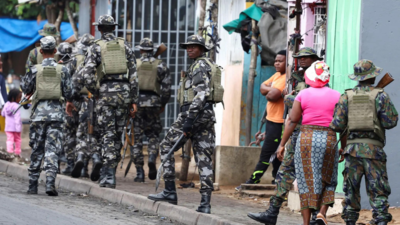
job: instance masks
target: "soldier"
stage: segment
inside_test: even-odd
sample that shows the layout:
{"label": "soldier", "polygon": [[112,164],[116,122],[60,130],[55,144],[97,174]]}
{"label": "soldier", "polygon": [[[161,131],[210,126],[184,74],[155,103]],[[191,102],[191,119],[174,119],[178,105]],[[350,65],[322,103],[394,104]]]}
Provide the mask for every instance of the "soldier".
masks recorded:
{"label": "soldier", "polygon": [[[76,143],[76,129],[78,125],[78,115],[75,111],[72,116],[66,116],[66,118],[63,129],[64,136],[63,145],[63,150],[61,153],[60,158],[66,157],[67,167],[60,172],[65,175],[71,175],[71,171],[74,163],[74,150]],[[58,63],[66,66],[71,76],[75,73],[77,66],[77,62],[75,57],[72,57],[72,47],[68,42],[63,42],[57,47],[57,51],[56,55],[58,55],[60,60],[59,59]],[[72,77],[69,78],[72,80]]]}
{"label": "soldier", "polygon": [[65,66],[57,64],[53,57],[56,52],[56,42],[53,36],[46,36],[40,40],[40,52],[43,58],[42,64],[38,65],[32,66],[28,72],[22,79],[22,89],[25,94],[29,94],[34,93],[32,97],[32,110],[30,130],[30,140],[29,144],[32,149],[31,158],[31,163],[29,169],[29,187],[28,194],[37,194],[39,176],[41,171],[41,163],[44,156],[44,169],[46,172],[46,192],[50,197],[59,195],[55,188],[55,181],[58,168],[58,160],[62,145],[63,136],[62,131],[64,118],[63,105],[64,100],[70,100],[72,95],[71,82],[69,71]]}
{"label": "soldier", "polygon": [[[275,181],[276,181],[276,194],[271,197],[269,209],[264,212],[258,213],[249,213],[248,216],[258,222],[270,224],[276,224],[280,208],[283,202],[285,201],[293,183],[296,178],[295,175],[294,154],[297,138],[300,131],[300,125],[297,126],[293,132],[293,133],[287,144],[287,154],[280,153],[285,157],[279,157],[280,154],[276,155],[281,159],[282,163],[277,173]],[[294,86],[294,92],[288,94],[286,88],[281,95],[285,97],[285,106],[291,108],[295,98],[300,91],[307,88],[304,77],[304,71],[308,69],[314,62],[321,59],[313,48],[304,47],[295,55],[293,57],[298,59],[300,67],[304,69],[297,72],[292,72],[289,84]],[[311,225],[316,223],[315,219],[318,212],[313,212],[312,220],[310,222]],[[291,123],[289,119],[286,123],[286,124]]]}
{"label": "soldier", "polygon": [[[93,159],[92,170],[90,177],[92,181],[97,181],[100,176],[100,170],[102,166],[102,159],[100,153],[100,149],[97,143],[98,134],[94,128],[93,130],[93,134],[89,135],[89,130],[88,121],[89,117],[95,118],[93,106],[89,108],[90,101],[94,103],[95,99],[93,98],[89,99],[87,87],[84,87],[84,80],[83,73],[78,72],[73,75],[74,90],[75,94],[74,99],[80,103],[80,110],[76,109],[74,110],[79,111],[79,123],[77,131],[77,144],[75,149],[76,157],[76,162],[71,175],[76,178],[81,177],[88,177],[88,161],[91,157]],[[84,68],[85,64],[84,65],[85,56],[89,47],[94,43],[94,39],[92,35],[88,34],[84,34],[79,40],[77,44],[77,53],[76,57],[78,62],[78,71]]]}
{"label": "soldier", "polygon": [[360,186],[362,178],[365,175],[367,193],[369,197],[372,210],[373,218],[370,224],[385,225],[392,220],[392,216],[388,211],[389,207],[388,196],[392,193],[389,185],[386,165],[387,157],[383,149],[386,141],[385,130],[393,128],[397,125],[398,119],[398,113],[388,95],[382,88],[374,87],[375,77],[379,75],[382,69],[374,65],[372,61],[364,59],[357,62],[354,66],[354,74],[350,74],[348,78],[360,82],[352,89],[348,89],[345,93],[341,95],[339,102],[336,106],[334,116],[332,121],[330,127],[337,132],[343,132],[347,137],[347,144],[344,149],[341,149],[342,157],[341,162],[346,158],[345,168],[343,172],[344,180],[343,190],[345,194],[345,198],[342,202],[343,208],[342,217],[347,225],[355,225],[359,217],[359,212],[361,208],[360,201]]}
{"label": "soldier", "polygon": [[[201,185],[200,191],[201,195],[201,203],[197,210],[198,212],[207,213],[211,212],[210,200],[213,189],[213,183],[212,156],[215,146],[215,134],[214,125],[216,121],[212,104],[222,101],[223,91],[218,79],[211,79],[211,77],[220,78],[220,71],[218,66],[204,55],[209,50],[205,44],[205,39],[197,35],[188,36],[187,43],[180,43],[180,47],[186,49],[189,58],[194,60],[182,81],[179,91],[178,97],[181,104],[181,112],[178,116],[177,120],[172,125],[165,137],[162,141],[160,145],[161,158],[164,159],[171,148],[177,141],[180,135],[184,134],[183,142],[181,140],[180,147],[184,144],[189,137],[192,140],[195,157],[199,170]],[[148,198],[155,201],[165,201],[173,204],[177,204],[177,197],[175,183],[175,161],[173,156],[168,159],[164,165],[164,174],[165,188],[161,193],[148,195]]]}
{"label": "soldier", "polygon": [[136,46],[140,51],[142,57],[137,62],[137,67],[139,83],[139,107],[134,120],[134,128],[135,142],[133,148],[133,154],[131,154],[131,159],[135,164],[137,173],[137,177],[133,180],[136,182],[144,182],[144,172],[143,168],[144,162],[142,149],[143,147],[143,135],[145,134],[148,138],[148,155],[149,179],[154,180],[157,174],[156,165],[156,159],[158,155],[159,143],[159,135],[162,130],[160,115],[163,111],[170,98],[171,80],[169,72],[169,69],[165,63],[160,60],[153,57],[153,52],[154,48],[152,40],[148,38],[145,38],[140,41],[140,45]]}
{"label": "soldier", "polygon": [[[102,15],[94,25],[98,26],[98,29],[101,33],[101,39],[96,41],[88,50],[84,68],[80,70],[77,76],[82,77],[86,88],[95,96],[99,98],[96,103],[97,123],[96,125],[100,136],[99,144],[101,147],[105,177],[100,182],[100,187],[115,188],[116,184],[115,175],[117,166],[120,159],[120,149],[122,148],[121,137],[126,121],[129,107],[132,106],[131,115],[133,118],[137,110],[138,94],[138,82],[136,72],[136,60],[133,52],[127,42],[120,38],[115,37],[113,33],[117,24],[111,16],[107,15]],[[67,104],[67,111],[71,110],[73,104]],[[100,170],[91,172],[97,176]],[[81,154],[78,154],[77,159],[82,158]]]}
{"label": "soldier", "polygon": [[[34,65],[39,64],[41,64],[43,60],[43,56],[40,53],[40,47],[36,47],[30,51],[25,67],[26,67],[26,73],[28,73],[30,68]],[[44,37],[45,36],[52,36],[56,38],[56,37],[60,36],[60,34],[57,30],[56,26],[54,24],[50,24],[48,23],[44,25],[43,29],[38,31],[39,34]],[[59,57],[57,56],[53,57],[56,59]]]}

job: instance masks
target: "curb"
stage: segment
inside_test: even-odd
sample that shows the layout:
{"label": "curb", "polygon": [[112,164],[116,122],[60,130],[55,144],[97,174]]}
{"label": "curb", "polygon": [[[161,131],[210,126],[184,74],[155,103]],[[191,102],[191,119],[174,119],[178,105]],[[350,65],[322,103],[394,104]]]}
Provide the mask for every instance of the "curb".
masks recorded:
{"label": "curb", "polygon": [[[116,203],[128,206],[134,206],[135,208],[147,213],[157,214],[187,225],[242,225],[238,223],[227,220],[211,214],[203,214],[181,206],[160,202],[154,202],[141,195],[131,193],[114,189],[105,188],[101,188],[96,184],[91,182],[73,178],[58,174],[56,180],[56,188],[61,188],[70,191],[83,193],[109,201],[113,203]],[[0,172],[6,173],[8,175],[25,180],[29,180],[27,167],[19,165],[2,160],[0,160]],[[46,180],[44,173],[41,173],[40,178],[42,180]]]}

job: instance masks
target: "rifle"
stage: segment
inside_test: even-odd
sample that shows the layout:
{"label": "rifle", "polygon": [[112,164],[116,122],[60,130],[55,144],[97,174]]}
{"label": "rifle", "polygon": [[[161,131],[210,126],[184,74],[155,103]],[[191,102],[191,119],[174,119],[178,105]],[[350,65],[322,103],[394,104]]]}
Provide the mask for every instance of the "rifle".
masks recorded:
{"label": "rifle", "polygon": [[[262,118],[261,121],[260,127],[258,132],[256,133],[260,133],[261,136],[262,128],[263,126],[266,122],[267,111],[265,110]],[[249,146],[252,146],[254,144],[258,146],[260,146],[261,139],[257,138],[260,136],[257,136],[256,139],[256,141],[250,143]]]}
{"label": "rifle", "polygon": [[20,104],[18,108],[12,112],[13,115],[23,106],[28,104],[32,102],[31,101],[30,99],[33,94],[32,92],[31,94],[25,95],[21,100],[19,103]]}
{"label": "rifle", "polygon": [[[163,172],[163,166],[166,162],[171,156],[174,151],[178,150],[178,148],[181,144],[182,139],[186,136],[182,133],[171,149],[169,151],[162,162],[158,169],[156,180],[156,186],[155,190],[157,191],[160,181],[161,175]],[[203,110],[201,110],[197,115],[194,120],[194,122],[196,122]],[[204,109],[209,106],[209,103],[206,103],[203,108]]]}
{"label": "rifle", "polygon": [[[123,146],[124,152],[123,150],[123,155],[120,168],[122,169],[123,165],[123,162],[125,158],[128,145],[131,146],[135,145],[134,144],[134,130],[133,132],[134,127],[133,118],[130,118],[126,126],[125,135],[125,141]],[[125,171],[125,178],[129,171],[132,163],[132,156],[131,158]],[[129,124],[130,126],[129,132],[126,132],[127,128],[128,130]],[[132,151],[131,154],[132,155]]]}
{"label": "rifle", "polygon": [[164,43],[161,43],[158,47],[156,53],[152,56],[155,58],[156,58],[160,55],[167,50],[167,48]]}
{"label": "rifle", "polygon": [[378,83],[376,86],[376,87],[383,88],[385,87],[394,81],[394,79],[390,73],[386,73]]}
{"label": "rifle", "polygon": [[94,134],[95,120],[96,116],[95,115],[95,101],[93,97],[92,98],[88,98],[88,109],[89,115],[87,120],[88,126],[88,134],[87,138],[88,140],[88,144],[89,152],[92,152],[92,142],[91,144],[92,135]]}

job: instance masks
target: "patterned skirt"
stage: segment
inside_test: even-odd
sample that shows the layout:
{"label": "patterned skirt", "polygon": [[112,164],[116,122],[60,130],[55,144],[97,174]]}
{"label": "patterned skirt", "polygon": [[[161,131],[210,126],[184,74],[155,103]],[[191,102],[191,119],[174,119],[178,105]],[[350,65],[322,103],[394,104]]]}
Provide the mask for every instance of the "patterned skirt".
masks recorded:
{"label": "patterned skirt", "polygon": [[307,208],[318,209],[323,205],[333,205],[335,198],[335,191],[337,183],[337,175],[339,154],[337,148],[333,149],[337,139],[334,131],[327,127],[307,125],[303,125],[296,143],[295,156],[295,168],[302,210]]}

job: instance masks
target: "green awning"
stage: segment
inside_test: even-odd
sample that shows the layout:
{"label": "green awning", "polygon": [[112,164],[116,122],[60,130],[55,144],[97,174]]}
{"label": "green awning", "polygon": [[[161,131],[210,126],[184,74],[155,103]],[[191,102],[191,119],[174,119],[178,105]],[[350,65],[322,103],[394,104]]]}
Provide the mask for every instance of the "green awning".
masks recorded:
{"label": "green awning", "polygon": [[240,33],[240,28],[241,22],[247,18],[250,18],[255,20],[258,21],[261,19],[263,13],[261,9],[262,8],[257,7],[256,4],[253,4],[253,5],[240,13],[239,18],[239,19],[234,20],[224,25],[223,24],[223,28],[231,34],[234,32]]}

